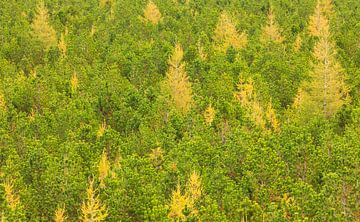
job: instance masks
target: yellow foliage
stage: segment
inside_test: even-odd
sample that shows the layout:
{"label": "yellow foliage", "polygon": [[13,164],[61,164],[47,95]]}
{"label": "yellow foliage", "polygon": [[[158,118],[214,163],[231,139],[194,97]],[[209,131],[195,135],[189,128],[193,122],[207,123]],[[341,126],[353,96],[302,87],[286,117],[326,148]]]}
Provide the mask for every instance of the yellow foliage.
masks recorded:
{"label": "yellow foliage", "polygon": [[8,180],[4,182],[3,186],[5,190],[5,199],[8,205],[13,212],[20,203],[20,197],[16,194],[15,194],[13,182]]}
{"label": "yellow foliage", "polygon": [[225,12],[222,12],[220,16],[214,33],[214,39],[215,41],[218,45],[218,49],[223,52],[227,50],[227,48],[231,46],[235,48],[235,49],[239,49],[244,48],[247,44],[248,40],[247,39],[247,34],[243,32],[243,33],[239,34],[236,29],[235,24],[235,23],[228,14],[224,11]]}
{"label": "yellow foliage", "polygon": [[265,27],[263,27],[262,31],[262,36],[261,40],[264,42],[271,41],[278,43],[282,43],[284,40],[284,39],[281,35],[281,30],[276,22],[274,13],[272,7],[270,7],[267,18],[267,23]]}
{"label": "yellow foliage", "polygon": [[54,220],[56,222],[64,222],[68,219],[67,218],[65,214],[65,206],[61,207],[58,207],[56,210]]}
{"label": "yellow foliage", "polygon": [[152,149],[150,154],[149,155],[150,160],[152,161],[155,166],[158,166],[163,162],[164,158],[164,153],[161,147],[157,147],[157,148]]}
{"label": "yellow foliage", "polygon": [[190,176],[188,184],[189,195],[190,199],[193,203],[199,199],[201,195],[202,191],[201,184],[201,180],[199,175],[194,171]]}
{"label": "yellow foliage", "polygon": [[58,44],[58,48],[60,51],[63,57],[66,57],[67,50],[67,46],[65,40],[65,35],[63,32],[60,37],[59,43]]}
{"label": "yellow foliage", "polygon": [[2,112],[6,112],[7,108],[4,94],[2,93],[0,93],[0,111]]}
{"label": "yellow foliage", "polygon": [[1,219],[0,221],[3,222],[5,222],[5,218],[6,219],[4,215],[4,212],[2,210]]}
{"label": "yellow foliage", "polygon": [[207,125],[211,125],[215,117],[216,112],[214,108],[213,108],[211,104],[209,104],[209,105],[206,110],[205,110],[203,114],[205,121]]}
{"label": "yellow foliage", "polygon": [[144,17],[146,21],[150,22],[155,25],[158,24],[161,19],[161,13],[158,8],[153,1],[150,0],[147,5],[145,9],[144,10]]}
{"label": "yellow foliage", "polygon": [[106,209],[106,205],[102,204],[101,203],[100,199],[96,193],[97,189],[94,189],[94,182],[93,180],[89,180],[89,185],[86,191],[86,201],[83,202],[81,209],[81,216],[80,218],[82,222],[97,222],[104,221],[108,215],[108,213]]}
{"label": "yellow foliage", "polygon": [[300,109],[309,114],[320,114],[327,118],[332,116],[345,104],[350,101],[350,97],[348,94],[349,90],[346,85],[342,67],[336,59],[336,54],[335,45],[330,40],[330,34],[321,35],[319,40],[315,45],[313,55],[315,62],[313,65],[313,69],[310,74],[311,81],[303,84],[294,102],[294,108]]}
{"label": "yellow foliage", "polygon": [[171,102],[175,105],[176,109],[182,113],[182,114],[186,114],[190,109],[193,103],[192,96],[192,91],[191,84],[186,73],[185,68],[185,64],[182,60],[183,56],[183,51],[182,47],[178,44],[176,44],[174,53],[170,58],[168,62],[169,64],[169,68],[167,72],[165,81],[162,88],[165,94],[169,95],[171,98]]}
{"label": "yellow foliage", "polygon": [[29,114],[28,115],[29,121],[32,122],[35,120],[36,114],[35,110],[32,108],[31,109],[31,110]]}
{"label": "yellow foliage", "polygon": [[207,59],[207,55],[204,50],[203,46],[201,45],[201,41],[199,40],[197,44],[198,52],[199,56],[203,61]]}
{"label": "yellow foliage", "polygon": [[328,19],[324,16],[323,11],[321,7],[320,1],[318,1],[313,15],[310,16],[309,20],[309,24],[308,28],[310,35],[317,37],[319,37],[325,35],[329,35],[329,23]]}
{"label": "yellow foliage", "polygon": [[105,7],[109,2],[110,4],[110,0],[100,0],[99,3],[99,4],[101,8]]}
{"label": "yellow foliage", "polygon": [[48,51],[51,47],[55,47],[57,45],[57,41],[56,32],[53,28],[49,23],[49,18],[48,11],[43,2],[39,2],[41,3],[37,6],[36,13],[35,17],[32,24],[33,34],[33,35],[41,41],[44,45],[46,49]]}
{"label": "yellow foliage", "polygon": [[267,107],[266,116],[266,117],[270,124],[272,128],[275,132],[279,132],[280,130],[279,121],[277,119],[275,111],[272,106],[272,104],[270,101]]}
{"label": "yellow foliage", "polygon": [[105,184],[104,181],[105,179],[108,175],[110,168],[110,164],[107,157],[107,152],[104,150],[101,156],[98,167],[99,175],[100,186],[101,188],[105,188]]}
{"label": "yellow foliage", "polygon": [[320,2],[322,11],[326,16],[330,16],[330,15],[334,14],[334,11],[333,7],[332,0],[321,0]]}
{"label": "yellow foliage", "polygon": [[293,47],[295,52],[298,52],[300,49],[302,45],[302,39],[300,35],[301,34],[298,34],[295,40],[294,45]]}
{"label": "yellow foliage", "polygon": [[191,202],[187,196],[188,195],[182,195],[180,186],[179,182],[175,191],[173,191],[171,199],[170,206],[169,204],[170,211],[168,215],[168,218],[176,220],[180,219],[181,220],[186,218],[187,217],[183,214],[183,210],[187,207],[188,209],[191,205]]}
{"label": "yellow foliage", "polygon": [[97,137],[98,139],[102,137],[104,135],[106,128],[106,123],[104,120],[99,126],[97,133]]}
{"label": "yellow foliage", "polygon": [[245,80],[241,78],[239,81],[239,83],[237,85],[238,91],[235,95],[236,97],[243,106],[248,106],[250,102],[253,98],[254,97],[253,95],[254,89],[253,82],[252,78],[249,78],[245,83]]}
{"label": "yellow foliage", "polygon": [[79,85],[79,81],[77,75],[77,74],[78,73],[74,72],[70,80],[71,92],[74,93],[76,92]]}
{"label": "yellow foliage", "polygon": [[97,25],[93,24],[90,31],[90,36],[93,37],[96,32],[96,26]]}

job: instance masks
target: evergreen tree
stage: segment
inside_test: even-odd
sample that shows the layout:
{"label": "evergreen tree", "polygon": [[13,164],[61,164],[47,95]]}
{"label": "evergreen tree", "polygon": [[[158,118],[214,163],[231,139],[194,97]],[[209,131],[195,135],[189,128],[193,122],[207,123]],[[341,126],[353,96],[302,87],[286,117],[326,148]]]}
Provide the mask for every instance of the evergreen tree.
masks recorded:
{"label": "evergreen tree", "polygon": [[170,103],[174,104],[175,107],[180,113],[185,114],[189,111],[193,103],[192,95],[192,91],[191,84],[185,70],[185,62],[182,61],[183,57],[183,51],[182,47],[178,44],[176,44],[175,49],[173,53],[168,62],[169,66],[168,70],[166,74],[166,78],[164,82],[162,88],[163,93],[170,96],[169,100]]}
{"label": "evergreen tree", "polygon": [[149,0],[149,1],[145,9],[144,10],[144,16],[145,20],[155,25],[159,23],[161,20],[161,13],[158,8],[152,0]]}
{"label": "evergreen tree", "polygon": [[261,40],[265,42],[268,41],[272,41],[277,43],[281,43],[285,40],[284,39],[281,35],[281,30],[276,22],[275,17],[275,15],[271,6],[270,8],[267,17],[267,21],[266,26],[263,27],[262,31],[262,35]]}
{"label": "evergreen tree", "polygon": [[48,50],[52,47],[54,47],[57,45],[57,41],[56,32],[53,27],[49,24],[49,18],[48,11],[43,2],[41,1],[38,5],[36,9],[36,14],[32,24],[33,35],[39,40],[42,42],[46,50]]}
{"label": "evergreen tree", "polygon": [[217,45],[217,49],[218,49],[223,52],[224,52],[231,46],[236,49],[240,49],[245,47],[246,46],[248,41],[247,38],[247,34],[243,32],[239,34],[236,28],[235,23],[225,10],[220,15],[214,33],[214,39]]}

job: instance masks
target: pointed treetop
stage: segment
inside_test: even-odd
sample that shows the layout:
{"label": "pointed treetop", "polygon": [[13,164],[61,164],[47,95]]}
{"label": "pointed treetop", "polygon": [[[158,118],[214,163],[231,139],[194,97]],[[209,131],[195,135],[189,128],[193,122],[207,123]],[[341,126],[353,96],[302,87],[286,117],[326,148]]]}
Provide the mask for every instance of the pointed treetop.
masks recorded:
{"label": "pointed treetop", "polygon": [[149,0],[149,1],[145,9],[144,10],[144,16],[145,20],[155,25],[159,23],[161,20],[161,13],[155,3],[151,0]]}
{"label": "pointed treetop", "polygon": [[217,25],[214,32],[214,39],[218,46],[216,47],[221,51],[226,51],[228,47],[232,46],[236,49],[240,49],[246,46],[248,41],[247,36],[244,32],[240,34],[238,33],[236,28],[235,23],[225,10],[220,15]]}
{"label": "pointed treetop", "polygon": [[270,7],[267,17],[267,23],[265,27],[263,27],[263,31],[261,40],[264,42],[268,41],[272,41],[277,43],[281,43],[285,40],[284,39],[281,35],[281,30],[275,19],[275,14],[272,7]]}

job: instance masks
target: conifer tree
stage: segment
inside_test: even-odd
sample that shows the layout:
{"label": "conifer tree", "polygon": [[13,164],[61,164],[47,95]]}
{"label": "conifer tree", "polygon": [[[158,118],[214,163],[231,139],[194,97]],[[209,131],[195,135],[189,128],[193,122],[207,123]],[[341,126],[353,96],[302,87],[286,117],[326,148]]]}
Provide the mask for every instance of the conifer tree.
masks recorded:
{"label": "conifer tree", "polygon": [[271,127],[275,132],[279,132],[280,130],[280,128],[278,120],[276,116],[275,110],[274,110],[272,106],[272,104],[271,100],[268,104],[266,113],[266,117],[271,126]]}
{"label": "conifer tree", "polygon": [[329,35],[329,22],[328,20],[323,13],[322,7],[320,1],[318,0],[313,16],[312,14],[309,19],[309,24],[308,28],[310,35],[314,36],[315,37],[319,37],[323,35]]}
{"label": "conifer tree", "polygon": [[213,108],[211,104],[209,104],[209,105],[206,109],[203,114],[205,121],[206,124],[210,126],[214,120],[215,116],[216,113],[214,108]]}
{"label": "conifer tree", "polygon": [[58,43],[58,48],[63,58],[64,57],[65,59],[67,51],[67,46],[65,40],[65,35],[63,32],[60,37],[60,39]]}
{"label": "conifer tree", "polygon": [[96,136],[97,136],[97,139],[101,138],[104,134],[106,130],[106,126],[107,128],[106,124],[105,119],[99,126]]}
{"label": "conifer tree", "polygon": [[217,48],[221,51],[224,52],[231,46],[236,49],[239,49],[244,48],[247,44],[248,40],[247,39],[247,34],[243,32],[243,33],[239,34],[236,28],[235,23],[228,14],[227,12],[223,11],[220,15],[216,28],[214,32],[214,39],[217,44]]}
{"label": "conifer tree", "polygon": [[[328,26],[321,27],[319,34],[319,41],[314,45],[313,56],[315,60],[311,74],[310,72],[311,81],[303,84],[296,97],[293,106],[304,110],[309,113],[318,114],[322,114],[323,116],[328,118],[335,114],[340,107],[351,99],[348,94],[348,89],[345,83],[345,79],[342,67],[336,58],[336,51],[335,46],[331,41],[331,37]],[[324,25],[329,23],[326,17],[324,17]],[[317,8],[321,7],[318,1]]]}
{"label": "conifer tree", "polygon": [[110,164],[108,160],[107,154],[108,153],[104,150],[101,156],[98,167],[99,175],[100,186],[101,188],[105,188],[105,183],[104,181],[105,179],[108,175],[110,168]]}
{"label": "conifer tree", "polygon": [[56,210],[54,220],[56,222],[64,222],[68,219],[67,218],[65,214],[65,206],[61,207],[58,207]]}
{"label": "conifer tree", "polygon": [[295,40],[293,47],[295,52],[298,52],[302,46],[302,39],[300,35],[301,34],[298,34]]}
{"label": "conifer tree", "polygon": [[0,113],[2,112],[6,112],[7,108],[4,94],[0,92]]}
{"label": "conifer tree", "polygon": [[178,44],[176,44],[175,49],[173,54],[170,58],[168,62],[169,68],[166,74],[166,78],[163,84],[162,90],[165,94],[170,96],[170,101],[174,104],[176,108],[180,113],[185,114],[189,111],[193,103],[192,96],[192,91],[191,84],[185,70],[185,63],[182,61],[183,57],[183,51],[182,47]]}
{"label": "conifer tree", "polygon": [[201,196],[202,191],[201,184],[201,179],[199,175],[194,171],[190,176],[188,183],[188,187],[189,197],[190,199],[193,203],[197,201]]}
{"label": "conifer tree", "polygon": [[98,222],[103,221],[107,218],[108,214],[107,210],[106,209],[106,205],[102,204],[100,200],[100,199],[96,193],[97,189],[94,188],[94,180],[90,179],[88,187],[86,191],[86,201],[83,202],[81,209],[81,214],[80,218],[82,222]]}
{"label": "conifer tree", "polygon": [[42,42],[46,50],[48,50],[52,47],[54,47],[57,45],[57,41],[56,32],[53,28],[49,23],[49,18],[48,11],[43,2],[41,1],[36,10],[36,14],[32,24],[33,35],[39,40]]}
{"label": "conifer tree", "polygon": [[144,10],[144,16],[145,20],[155,25],[159,23],[161,19],[161,13],[158,8],[152,0],[149,0],[147,5],[145,9]]}
{"label": "conifer tree", "polygon": [[266,122],[264,116],[264,110],[261,105],[258,99],[254,90],[253,81],[250,77],[247,81],[240,79],[238,85],[237,84],[238,91],[235,95],[235,96],[239,101],[243,107],[247,110],[247,113],[253,122],[262,129],[265,130],[266,128]]}
{"label": "conifer tree", "polygon": [[171,201],[169,206],[170,210],[168,214],[168,218],[175,220],[182,220],[186,218],[186,217],[183,212],[186,207],[189,207],[190,202],[187,196],[182,194],[181,191],[180,184],[178,183],[175,191],[172,192],[172,194]]}
{"label": "conifer tree", "polygon": [[321,0],[320,2],[322,11],[324,14],[325,15],[329,17],[330,16],[334,14],[334,10],[332,0]]}
{"label": "conifer tree", "polygon": [[154,166],[159,167],[160,167],[160,166],[164,159],[164,152],[161,147],[157,147],[157,148],[152,149],[150,155],[149,153],[149,157],[152,162]]}
{"label": "conifer tree", "polygon": [[73,74],[70,80],[71,92],[74,93],[76,92],[79,85],[79,81],[77,77],[77,73],[75,72],[73,72]]}
{"label": "conifer tree", "polygon": [[264,42],[271,41],[278,43],[282,43],[284,40],[284,39],[281,35],[281,30],[275,19],[275,15],[272,8],[271,6],[267,16],[267,22],[266,26],[263,27],[262,32],[262,36],[261,40]]}
{"label": "conifer tree", "polygon": [[5,199],[9,207],[12,211],[14,211],[20,203],[20,198],[15,192],[13,182],[12,180],[8,180],[4,182],[3,185],[5,192]]}

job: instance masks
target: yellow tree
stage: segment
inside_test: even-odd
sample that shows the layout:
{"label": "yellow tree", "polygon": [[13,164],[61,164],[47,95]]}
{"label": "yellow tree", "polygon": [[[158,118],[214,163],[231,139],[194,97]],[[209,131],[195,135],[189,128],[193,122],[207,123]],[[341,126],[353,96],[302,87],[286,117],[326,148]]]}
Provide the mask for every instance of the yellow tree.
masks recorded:
{"label": "yellow tree", "polygon": [[322,6],[320,1],[318,1],[313,15],[310,16],[309,20],[309,24],[308,28],[310,35],[317,37],[319,37],[323,35],[329,35],[329,22],[328,20],[323,13]]}
{"label": "yellow tree", "polygon": [[68,219],[67,218],[65,214],[65,206],[61,207],[59,207],[57,208],[55,213],[54,220],[56,222],[64,222]]}
{"label": "yellow tree", "polygon": [[228,12],[223,11],[220,15],[219,19],[214,32],[214,39],[217,45],[217,48],[221,51],[226,51],[228,47],[232,46],[236,49],[240,49],[246,46],[248,41],[247,38],[247,34],[243,32],[243,33],[239,34],[236,28],[235,23],[232,19],[227,13]]}
{"label": "yellow tree", "polygon": [[107,176],[108,176],[110,168],[110,164],[108,159],[107,156],[107,152],[104,150],[101,156],[98,166],[99,175],[100,185],[101,188],[105,188],[105,183],[104,181]]}
{"label": "yellow tree", "polygon": [[214,108],[213,108],[211,104],[209,104],[209,105],[206,109],[203,114],[205,121],[206,124],[210,126],[214,120],[216,112]]}
{"label": "yellow tree", "polygon": [[336,52],[334,44],[330,40],[329,34],[321,37],[314,47],[313,56],[315,59],[312,72],[310,74],[312,81],[305,85],[305,96],[306,100],[303,100],[305,107],[307,106],[309,112],[322,113],[324,117],[329,117],[336,113],[338,109],[350,99],[345,81],[343,70],[340,64],[336,59]]}
{"label": "yellow tree", "polygon": [[302,45],[302,39],[300,35],[301,34],[298,34],[295,40],[293,47],[294,51],[297,52],[299,51]]}
{"label": "yellow tree", "polygon": [[184,196],[181,191],[180,184],[178,183],[175,191],[172,192],[172,195],[169,207],[170,209],[169,213],[168,214],[168,218],[175,220],[182,220],[186,218],[186,217],[183,212],[185,208],[190,206],[190,202],[188,197],[184,194]]}
{"label": "yellow tree", "polygon": [[12,211],[14,211],[20,203],[20,197],[15,193],[14,188],[13,181],[9,180],[3,183],[3,185],[5,192],[5,199],[9,207]]}
{"label": "yellow tree", "polygon": [[[331,37],[329,29],[329,20],[324,16],[322,7],[327,7],[326,11],[331,6],[327,6],[318,1],[315,11],[315,15],[311,17],[309,29],[313,35],[320,38],[314,47],[313,54],[314,61],[313,68],[310,74],[311,80],[310,82],[303,83],[302,87],[299,90],[294,102],[294,107],[301,110],[305,110],[307,113],[320,114],[328,118],[335,114],[341,106],[350,100],[348,93],[348,89],[345,83],[345,78],[342,67],[336,58],[336,51],[334,43],[331,42]],[[330,1],[322,1],[326,3]]]}
{"label": "yellow tree", "polygon": [[104,221],[108,215],[108,213],[106,209],[106,205],[102,204],[100,200],[100,199],[96,193],[97,190],[94,187],[94,182],[93,180],[89,180],[89,185],[86,191],[86,201],[83,202],[81,209],[81,214],[80,218],[82,222],[97,222]]}
{"label": "yellow tree", "polygon": [[161,13],[158,8],[153,1],[150,0],[147,5],[145,9],[144,10],[144,17],[146,21],[150,22],[155,25],[159,23],[161,19]]}
{"label": "yellow tree", "polygon": [[262,35],[261,39],[263,42],[272,41],[277,43],[281,43],[285,40],[284,39],[281,35],[281,30],[275,19],[275,15],[272,8],[271,6],[267,16],[267,21],[266,26],[263,27],[262,31]]}
{"label": "yellow tree", "polygon": [[33,30],[32,34],[39,40],[43,43],[46,49],[47,50],[48,50],[52,47],[56,47],[57,43],[56,31],[53,28],[49,23],[49,18],[48,11],[43,2],[41,1],[36,10],[36,14],[32,24],[32,30]]}
{"label": "yellow tree", "polygon": [[182,61],[183,57],[183,50],[180,44],[176,44],[175,49],[173,54],[170,58],[168,62],[169,68],[166,74],[166,78],[163,83],[162,88],[163,93],[170,96],[170,101],[176,108],[179,111],[183,114],[186,114],[190,109],[193,103],[192,96],[192,91],[191,84],[185,70],[185,63]]}
{"label": "yellow tree", "polygon": [[64,57],[65,59],[67,51],[67,46],[65,40],[65,35],[63,32],[60,37],[60,39],[58,43],[58,48],[61,53],[62,57]]}

